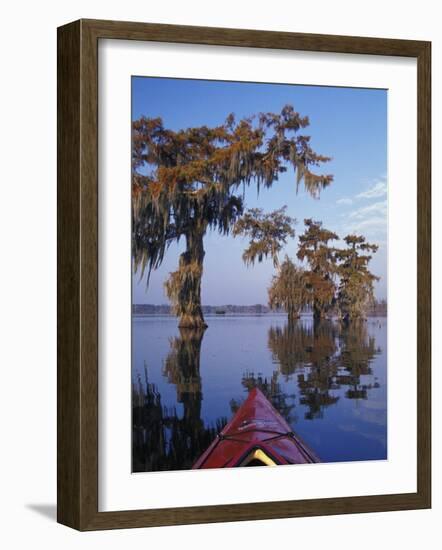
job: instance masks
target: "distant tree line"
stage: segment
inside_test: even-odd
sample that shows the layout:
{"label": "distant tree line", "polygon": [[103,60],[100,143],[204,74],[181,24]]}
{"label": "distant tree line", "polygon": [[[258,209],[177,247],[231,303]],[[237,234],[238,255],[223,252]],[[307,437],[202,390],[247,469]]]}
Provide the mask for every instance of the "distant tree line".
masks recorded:
{"label": "distant tree line", "polygon": [[[202,305],[201,307],[203,314],[264,314],[270,312],[270,308],[264,304],[242,305],[227,304],[219,306],[209,305]],[[157,305],[151,304],[133,304],[132,311],[135,315],[158,314],[174,314],[173,307],[168,304]]]}
{"label": "distant tree line", "polygon": [[[246,315],[257,315],[273,313],[288,313],[284,307],[278,308],[271,308],[265,304],[245,305],[238,305],[229,304],[221,306],[205,305],[202,306],[202,310],[205,315],[210,315],[223,313],[227,314]],[[132,304],[132,313],[135,315],[174,315],[173,307],[169,304]],[[382,317],[387,315],[387,301],[383,299],[379,301],[375,300],[371,306],[367,310],[366,317]],[[302,313],[308,314],[312,312],[312,308],[307,304],[302,310]]]}
{"label": "distant tree line", "polygon": [[383,299],[379,300],[374,300],[373,304],[368,308],[367,312],[367,316],[370,317],[386,317],[388,312],[387,300]]}

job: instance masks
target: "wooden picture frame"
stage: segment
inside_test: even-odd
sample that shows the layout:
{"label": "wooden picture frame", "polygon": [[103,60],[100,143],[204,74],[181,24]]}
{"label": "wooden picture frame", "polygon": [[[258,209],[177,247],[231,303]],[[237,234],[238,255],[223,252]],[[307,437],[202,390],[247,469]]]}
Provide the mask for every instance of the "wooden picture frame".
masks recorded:
{"label": "wooden picture frame", "polygon": [[[430,42],[371,38],[228,29],[94,20],[80,20],[58,28],[58,462],[58,522],[83,531],[90,530],[217,522],[427,508],[431,507],[431,412],[430,347],[431,343],[430,298],[430,249],[431,89],[430,85],[431,47]],[[412,493],[223,505],[107,512],[98,512],[98,180],[98,43],[99,39],[115,39],[308,51],[412,57],[417,59],[418,75],[418,198],[418,298],[417,457],[417,493]]]}

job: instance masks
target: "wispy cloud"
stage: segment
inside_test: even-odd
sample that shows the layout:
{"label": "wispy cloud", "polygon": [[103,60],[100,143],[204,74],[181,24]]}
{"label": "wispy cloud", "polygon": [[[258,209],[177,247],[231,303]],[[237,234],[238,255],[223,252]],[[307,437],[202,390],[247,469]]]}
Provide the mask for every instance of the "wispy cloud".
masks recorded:
{"label": "wispy cloud", "polygon": [[342,197],[336,200],[336,204],[339,205],[348,206],[354,204],[354,202],[362,200],[378,199],[387,195],[387,180],[386,176],[381,176],[373,182],[371,184],[366,190],[351,197]]}
{"label": "wispy cloud", "polygon": [[[387,217],[388,209],[386,195],[382,200],[375,201],[371,200],[369,204],[366,203],[355,208],[352,211],[342,215],[343,220],[343,230],[348,234],[350,233],[363,234],[371,239],[375,238],[377,239],[386,237],[387,225]],[[374,192],[372,198],[376,195]],[[372,190],[376,186],[372,186]]]}
{"label": "wispy cloud", "polygon": [[353,200],[350,198],[341,198],[336,201],[336,204],[341,205],[349,205],[353,204]]}
{"label": "wispy cloud", "polygon": [[373,240],[378,243],[382,241],[386,241],[388,208],[387,197],[387,180],[386,176],[382,175],[368,185],[365,190],[351,197],[342,197],[336,200],[336,204],[342,206],[348,206],[341,215],[341,224],[338,230],[338,235],[359,234],[366,236],[368,240]]}
{"label": "wispy cloud", "polygon": [[386,178],[381,178],[375,182],[365,191],[356,195],[356,199],[370,199],[379,198],[387,194],[387,183]]}
{"label": "wispy cloud", "polygon": [[361,207],[354,210],[348,215],[349,218],[361,220],[371,216],[378,216],[376,217],[384,216],[384,222],[386,221],[387,211],[387,201],[383,200],[374,203],[367,206]]}
{"label": "wispy cloud", "polygon": [[352,227],[352,232],[358,233],[364,231],[372,233],[374,232],[381,233],[385,232],[386,228],[386,219],[383,217],[373,217],[363,220],[358,220],[357,222],[353,222],[353,225],[350,224],[350,227]]}

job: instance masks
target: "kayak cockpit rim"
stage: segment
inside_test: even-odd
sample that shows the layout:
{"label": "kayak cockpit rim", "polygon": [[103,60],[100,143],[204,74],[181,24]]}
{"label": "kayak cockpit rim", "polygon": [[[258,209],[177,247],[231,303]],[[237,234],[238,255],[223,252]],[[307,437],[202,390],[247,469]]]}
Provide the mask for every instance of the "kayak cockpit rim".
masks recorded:
{"label": "kayak cockpit rim", "polygon": [[272,457],[268,454],[262,449],[258,447],[251,450],[242,461],[240,461],[238,465],[239,467],[262,466],[276,466],[277,464]]}

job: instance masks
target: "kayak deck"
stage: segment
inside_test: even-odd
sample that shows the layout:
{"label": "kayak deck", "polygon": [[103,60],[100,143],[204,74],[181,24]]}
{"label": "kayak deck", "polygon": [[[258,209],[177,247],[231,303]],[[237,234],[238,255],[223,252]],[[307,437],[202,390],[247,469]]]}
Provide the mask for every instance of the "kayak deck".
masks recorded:
{"label": "kayak deck", "polygon": [[258,388],[253,388],[244,402],[230,421],[196,462],[193,466],[194,469],[239,467],[246,466],[271,466],[287,464],[300,464],[321,462],[313,452],[299,437]]}

